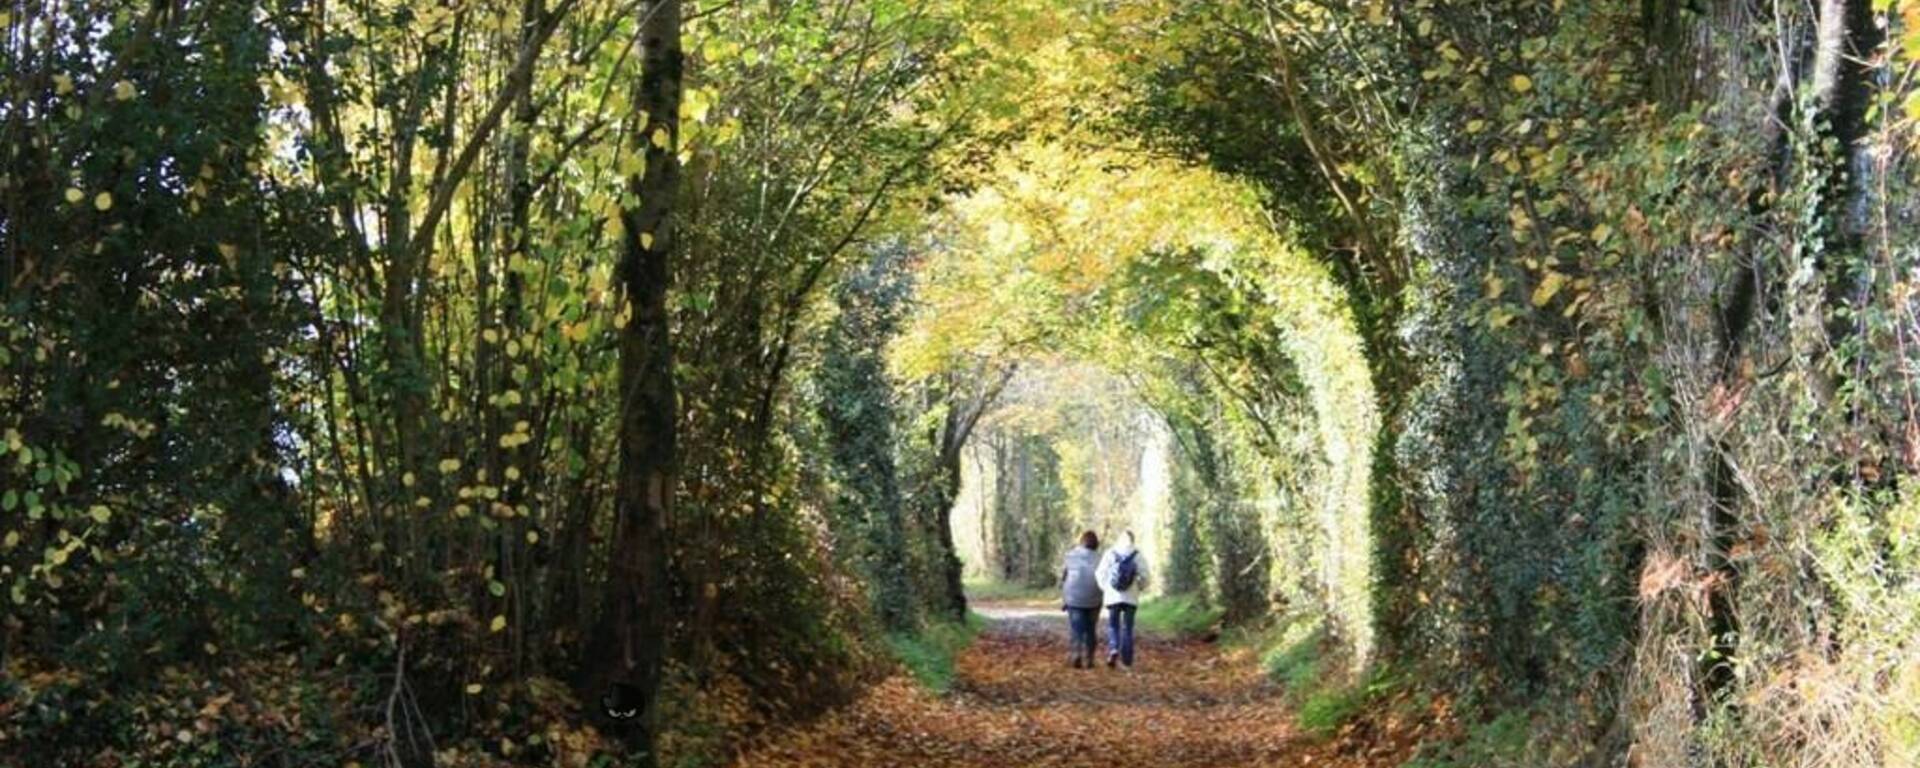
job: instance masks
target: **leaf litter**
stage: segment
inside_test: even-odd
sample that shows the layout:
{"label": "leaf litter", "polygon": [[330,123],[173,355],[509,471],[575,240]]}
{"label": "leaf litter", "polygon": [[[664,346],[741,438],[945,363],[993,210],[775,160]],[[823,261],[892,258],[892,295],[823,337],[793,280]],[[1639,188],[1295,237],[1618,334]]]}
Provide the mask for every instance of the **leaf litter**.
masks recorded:
{"label": "leaf litter", "polygon": [[813,720],[772,729],[757,737],[736,761],[739,767],[919,766],[929,768],[971,768],[985,766],[1040,766],[1052,768],[1137,764],[1178,768],[1184,766],[1332,766],[1350,768],[1397,765],[1410,754],[1410,739],[1362,738],[1371,728],[1347,729],[1331,739],[1316,738],[1300,730],[1282,688],[1264,676],[1252,652],[1198,640],[1144,635],[1139,638],[1135,670],[1069,668],[1063,618],[1057,613],[1023,611],[997,616],[987,610],[990,619],[982,634],[957,660],[952,693],[941,697],[900,674],[879,684],[854,703]]}

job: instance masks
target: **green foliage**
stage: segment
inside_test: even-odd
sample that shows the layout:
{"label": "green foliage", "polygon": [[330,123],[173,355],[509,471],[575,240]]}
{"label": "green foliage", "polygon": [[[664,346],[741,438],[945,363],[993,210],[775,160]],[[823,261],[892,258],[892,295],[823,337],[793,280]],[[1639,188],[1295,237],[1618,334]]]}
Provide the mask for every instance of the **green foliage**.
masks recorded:
{"label": "green foliage", "polygon": [[[1890,451],[1913,442],[1901,414],[1911,377],[1878,373],[1905,356],[1861,340],[1911,334],[1872,308],[1901,302],[1866,274],[1906,260],[1902,235],[1872,243],[1868,219],[1893,220],[1912,207],[1904,160],[1875,166],[1880,189],[1858,183],[1866,156],[1905,156],[1911,126],[1867,116],[1903,97],[1871,53],[1883,40],[1913,39],[1911,4],[1857,5],[1842,19],[1801,7],[1748,14],[1675,4],[1499,3],[1474,7],[1243,3],[1198,9],[1130,42],[1143,132],[1157,145],[1250,179],[1347,291],[1389,419],[1373,461],[1378,623],[1394,655],[1441,665],[1446,686],[1500,711],[1547,696],[1567,711],[1494,721],[1486,756],[1538,735],[1532,765],[1606,759],[1581,750],[1621,748],[1597,729],[1629,717],[1642,761],[1679,764],[1709,754],[1728,764],[1880,762],[1877,693],[1845,661],[1884,646],[1874,631],[1824,649],[1804,627],[1844,625],[1846,611],[1824,595],[1837,584],[1862,597],[1901,579],[1888,567],[1814,576],[1806,554],[1838,520],[1825,495],[1891,483]],[[1852,54],[1816,53],[1816,30],[1843,37]],[[1799,700],[1778,693],[1811,680],[1828,695]],[[1882,607],[1876,624],[1904,627],[1905,608]],[[1840,538],[1864,544],[1882,534],[1843,525]],[[1726,705],[1688,706],[1703,688]],[[1836,447],[1835,435],[1880,435]],[[1766,86],[1793,82],[1794,99]],[[1852,502],[1889,510],[1886,497]]]}
{"label": "green foliage", "polygon": [[[145,50],[149,66],[127,72],[116,59],[64,44],[34,56],[17,44],[0,47],[0,63],[13,83],[42,82],[29,109],[24,90],[9,93],[0,129],[12,137],[0,178],[0,357],[0,595],[9,650],[96,671],[110,679],[138,680],[151,668],[205,658],[216,641],[241,652],[285,639],[301,624],[287,574],[293,561],[311,554],[282,468],[297,452],[289,434],[297,423],[275,396],[289,379],[299,319],[288,261],[310,231],[302,192],[259,188],[250,178],[268,114],[256,81],[277,71],[254,4],[234,2],[176,25],[167,43]],[[131,4],[102,3],[74,10],[62,35],[99,26],[99,51],[120,51],[145,44],[121,19]],[[25,18],[0,26],[13,37],[25,36]]]}
{"label": "green foliage", "polygon": [[[1182,465],[1201,468],[1172,516],[1184,522],[1169,532],[1156,520],[1154,538],[1171,540],[1197,533],[1205,542],[1181,541],[1169,571],[1192,576],[1194,558],[1208,557],[1209,592],[1235,622],[1256,619],[1276,600],[1316,606],[1334,616],[1356,660],[1368,656],[1372,635],[1366,467],[1378,418],[1358,339],[1329,276],[1263,219],[1253,190],[1218,175],[1170,164],[1126,145],[1090,152],[1075,145],[1032,142],[1014,147],[988,185],[953,205],[955,238],[967,247],[938,250],[925,269],[920,305],[895,349],[895,369],[910,377],[959,368],[973,356],[1020,356],[1055,370],[1061,358],[1094,363],[1128,382],[1129,394],[1169,423]],[[1057,444],[1070,470],[1083,464],[1071,459],[1099,436],[1080,428]],[[1289,568],[1281,563],[1321,555],[1313,568]],[[1089,522],[1112,518],[1109,510],[1089,510]]]}
{"label": "green foliage", "polygon": [[937,693],[947,693],[953,680],[955,659],[972,641],[985,622],[976,614],[970,614],[965,622],[933,621],[912,633],[890,633],[887,637],[887,646],[896,660],[923,686]]}
{"label": "green foliage", "polygon": [[1486,722],[1472,726],[1458,743],[1425,745],[1417,756],[1403,764],[1401,768],[1464,768],[1484,766],[1491,768],[1509,767],[1516,768],[1530,764],[1529,742],[1530,728],[1528,713],[1522,709],[1503,713]]}
{"label": "green foliage", "polygon": [[896,631],[914,624],[916,605],[907,570],[907,511],[895,455],[899,420],[883,357],[885,347],[895,334],[909,285],[897,249],[878,250],[864,268],[849,275],[834,291],[840,311],[830,329],[819,369],[812,382],[819,391],[819,411],[824,433],[816,439],[826,446],[836,483],[842,490],[834,506],[836,527],[847,540],[859,542],[852,564],[865,574],[873,592],[874,609],[885,627]]}
{"label": "green foliage", "polygon": [[1268,676],[1279,682],[1297,697],[1313,690],[1318,686],[1323,675],[1320,662],[1326,640],[1323,630],[1316,627],[1307,632],[1295,631],[1279,633],[1279,637],[1269,642],[1261,655],[1261,664]]}
{"label": "green foliage", "polygon": [[1308,733],[1323,738],[1328,737],[1360,713],[1370,699],[1363,690],[1352,688],[1320,689],[1304,697],[1299,708],[1299,723],[1302,729]]}
{"label": "green foliage", "polygon": [[1065,460],[1056,449],[1050,435],[995,429],[977,438],[984,444],[982,451],[993,456],[995,467],[989,513],[982,522],[991,533],[991,561],[996,579],[1037,589],[1057,585],[1060,554],[1072,546],[1075,522],[1089,519],[1069,517],[1068,501],[1075,496],[1063,481]]}
{"label": "green foliage", "polygon": [[1196,596],[1189,594],[1166,594],[1143,601],[1136,615],[1136,623],[1142,630],[1169,635],[1190,637],[1203,635],[1217,629],[1224,615],[1224,610],[1210,606]]}
{"label": "green foliage", "polygon": [[[623,185],[648,137],[630,131],[632,7],[598,0],[424,6],[373,3],[37,4],[0,10],[0,131],[10,137],[0,167],[0,581],[7,676],[90,674],[30,696],[47,719],[7,735],[30,762],[85,762],[125,739],[87,724],[132,722],[104,694],[135,707],[176,691],[159,669],[231,670],[242,659],[290,653],[288,665],[252,682],[279,694],[298,671],[341,666],[337,688],[367,700],[315,701],[300,722],[355,745],[388,746],[405,729],[370,730],[405,658],[404,711],[454,754],[495,742],[533,681],[575,677],[605,600],[622,407],[611,353],[632,315],[613,269]],[[728,742],[756,721],[731,708],[830,706],[866,674],[867,594],[891,623],[909,623],[918,606],[900,571],[931,538],[882,467],[859,473],[868,459],[895,455],[884,382],[828,434],[812,426],[788,387],[823,365],[818,337],[843,338],[836,362],[881,348],[885,326],[829,331],[816,311],[880,232],[907,230],[948,156],[972,140],[965,111],[943,109],[940,88],[960,88],[981,57],[954,49],[964,32],[956,7],[877,1],[842,15],[822,8],[727,7],[689,25],[688,91],[675,147],[704,182],[686,193],[671,307],[685,420],[674,542],[672,656],[697,660],[730,696],[708,700],[680,687],[679,732]],[[271,737],[233,736],[222,759],[248,762]],[[834,479],[801,458],[852,446]],[[821,524],[825,510],[862,510],[856,528]],[[868,556],[819,557],[823,542]]]}
{"label": "green foliage", "polygon": [[1316,616],[1284,616],[1264,627],[1249,628],[1234,635],[1229,642],[1250,647],[1259,654],[1260,664],[1268,677],[1280,685],[1297,710],[1300,727],[1317,738],[1329,737],[1341,728],[1393,698],[1397,693],[1414,688],[1417,683],[1389,664],[1377,665],[1356,676],[1350,664],[1338,657],[1345,649],[1333,639],[1323,621]]}
{"label": "green foliage", "polygon": [[1323,631],[1317,631],[1292,642],[1271,647],[1261,660],[1269,675],[1282,684],[1297,707],[1299,724],[1304,731],[1319,738],[1329,737],[1393,691],[1405,685],[1386,667],[1375,668],[1364,677],[1353,679],[1327,658],[1328,638]]}
{"label": "green foliage", "polygon": [[1019,583],[994,580],[970,580],[965,584],[968,597],[973,601],[1011,601],[1015,602],[1036,601],[1057,601],[1059,596],[1058,590],[1052,585],[1037,587]]}

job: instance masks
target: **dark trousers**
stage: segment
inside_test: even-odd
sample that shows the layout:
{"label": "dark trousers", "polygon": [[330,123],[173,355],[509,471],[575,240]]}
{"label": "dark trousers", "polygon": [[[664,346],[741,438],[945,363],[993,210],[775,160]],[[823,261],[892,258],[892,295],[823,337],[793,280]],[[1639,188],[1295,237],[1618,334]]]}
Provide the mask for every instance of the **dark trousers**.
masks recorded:
{"label": "dark trousers", "polygon": [[1067,607],[1070,634],[1070,647],[1072,656],[1077,659],[1083,659],[1090,663],[1094,657],[1095,638],[1097,619],[1099,608],[1083,608]]}
{"label": "dark trousers", "polygon": [[1137,606],[1125,604],[1115,604],[1107,606],[1109,630],[1108,639],[1109,658],[1117,656],[1125,666],[1131,667],[1134,659],[1134,623]]}

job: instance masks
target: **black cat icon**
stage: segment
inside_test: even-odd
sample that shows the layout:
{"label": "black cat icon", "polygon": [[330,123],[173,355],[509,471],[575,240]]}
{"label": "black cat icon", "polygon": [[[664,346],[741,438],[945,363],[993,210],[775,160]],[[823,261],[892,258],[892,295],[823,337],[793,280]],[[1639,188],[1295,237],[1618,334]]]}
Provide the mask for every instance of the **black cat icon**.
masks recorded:
{"label": "black cat icon", "polygon": [[602,710],[606,716],[615,721],[629,721],[639,716],[642,708],[642,698],[635,687],[624,683],[614,683],[601,700]]}

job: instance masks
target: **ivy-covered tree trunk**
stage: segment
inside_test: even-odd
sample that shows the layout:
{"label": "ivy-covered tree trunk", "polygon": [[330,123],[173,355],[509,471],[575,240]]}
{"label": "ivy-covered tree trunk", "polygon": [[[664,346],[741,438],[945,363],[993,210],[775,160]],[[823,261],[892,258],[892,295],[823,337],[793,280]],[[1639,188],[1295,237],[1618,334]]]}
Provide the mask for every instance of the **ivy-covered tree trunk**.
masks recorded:
{"label": "ivy-covered tree trunk", "polygon": [[1189,436],[1196,427],[1189,418],[1168,415],[1167,420],[1169,430],[1174,435],[1178,451],[1174,466],[1170,529],[1171,541],[1167,554],[1167,562],[1162,569],[1164,590],[1171,594],[1193,594],[1205,600],[1209,598],[1204,566],[1209,556],[1200,529],[1200,513],[1210,496],[1192,454],[1197,441]]}
{"label": "ivy-covered tree trunk", "polygon": [[638,142],[645,148],[645,169],[628,183],[638,203],[620,212],[623,248],[619,273],[629,315],[620,337],[618,377],[621,399],[614,533],[605,604],[586,664],[586,700],[591,704],[611,695],[615,708],[640,710],[639,718],[626,735],[642,752],[641,765],[656,765],[656,701],[669,630],[668,540],[674,492],[677,412],[667,298],[675,240],[672,215],[679,182],[677,144],[682,87],[681,10],[679,0],[649,0],[640,5],[641,72],[631,104],[642,117]]}
{"label": "ivy-covered tree trunk", "polygon": [[1010,470],[1014,455],[1011,436],[995,430],[987,438],[987,447],[992,458],[993,473],[993,491],[982,516],[982,555],[990,572],[1003,582],[1011,582],[1016,576],[1015,564],[1022,556],[1017,522],[1013,518],[1014,501],[1019,493],[1017,473]]}
{"label": "ivy-covered tree trunk", "polygon": [[895,457],[897,416],[884,356],[886,346],[895,336],[908,287],[907,276],[890,253],[882,251],[853,273],[835,294],[841,309],[829,331],[819,376],[822,399],[818,409],[828,437],[832,463],[843,489],[838,517],[861,544],[857,563],[872,582],[872,601],[882,624],[892,631],[910,630],[916,617],[907,570],[906,508]]}
{"label": "ivy-covered tree trunk", "polygon": [[961,486],[963,452],[976,426],[1003,392],[1017,367],[1011,363],[983,368],[964,384],[959,374],[948,374],[941,385],[926,392],[928,409],[943,412],[938,422],[926,431],[927,448],[921,483],[922,523],[926,537],[933,545],[931,572],[933,598],[950,618],[964,620],[968,610],[964,586],[964,569],[952,531],[953,508]]}
{"label": "ivy-covered tree trunk", "polygon": [[982,550],[992,571],[1004,582],[1032,587],[1053,587],[1058,576],[1059,550],[1064,548],[1063,536],[1070,538],[1074,532],[1065,529],[1072,522],[1065,517],[1067,497],[1061,481],[1060,458],[1045,435],[996,431],[989,440],[995,462],[994,487],[983,511],[983,531],[991,531],[991,544]]}
{"label": "ivy-covered tree trunk", "polygon": [[964,431],[970,431],[971,423],[962,431],[959,419],[950,415],[943,430],[935,470],[936,535],[940,553],[939,567],[944,588],[944,609],[954,620],[964,620],[969,609],[965,594],[963,564],[959,557],[952,531],[952,518],[953,506],[958,497],[962,474],[962,450],[965,440]]}

